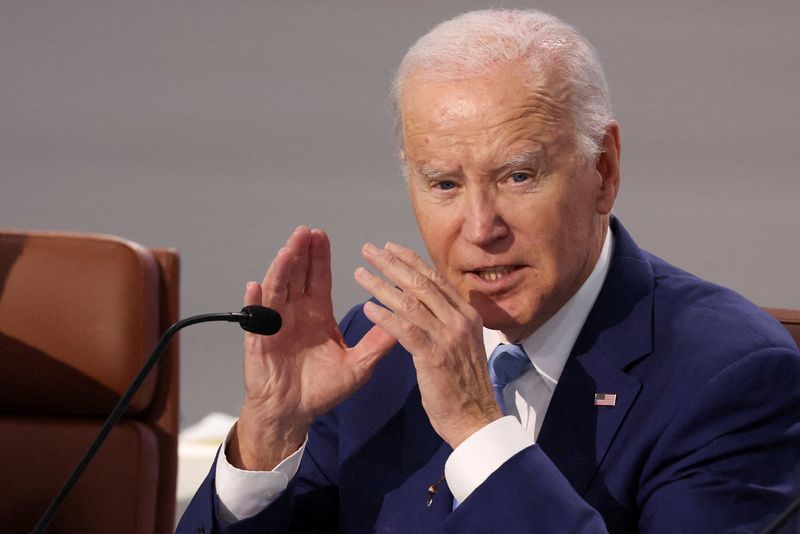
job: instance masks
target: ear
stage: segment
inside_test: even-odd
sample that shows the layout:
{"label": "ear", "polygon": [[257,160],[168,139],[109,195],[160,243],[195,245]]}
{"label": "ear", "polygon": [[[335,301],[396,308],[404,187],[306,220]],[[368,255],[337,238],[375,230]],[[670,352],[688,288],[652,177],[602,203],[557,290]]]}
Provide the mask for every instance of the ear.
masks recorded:
{"label": "ear", "polygon": [[596,169],[601,181],[597,199],[597,212],[605,215],[610,213],[619,190],[620,180],[620,149],[621,151],[619,126],[615,121],[611,121],[606,128],[606,132],[601,144],[601,153],[597,156]]}

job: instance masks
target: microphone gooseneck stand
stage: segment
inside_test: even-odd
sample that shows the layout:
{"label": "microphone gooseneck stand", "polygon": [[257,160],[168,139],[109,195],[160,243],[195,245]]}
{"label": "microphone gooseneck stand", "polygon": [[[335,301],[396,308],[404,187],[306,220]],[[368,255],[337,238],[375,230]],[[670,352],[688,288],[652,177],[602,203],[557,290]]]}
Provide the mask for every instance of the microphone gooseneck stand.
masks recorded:
{"label": "microphone gooseneck stand", "polygon": [[761,532],[761,534],[778,534],[784,526],[788,524],[790,519],[792,519],[799,510],[800,512],[800,498],[798,498],[790,504],[766,529]]}
{"label": "microphone gooseneck stand", "polygon": [[238,322],[244,330],[263,335],[271,335],[277,333],[281,326],[281,316],[272,309],[260,306],[246,306],[241,312],[227,313],[213,313],[193,316],[178,321],[169,327],[152,353],[108,417],[94,440],[34,528],[32,534],[40,534],[44,532],[63,501],[100,448],[113,427],[124,412],[135,394],[175,334],[184,327],[198,323],[215,321]]}

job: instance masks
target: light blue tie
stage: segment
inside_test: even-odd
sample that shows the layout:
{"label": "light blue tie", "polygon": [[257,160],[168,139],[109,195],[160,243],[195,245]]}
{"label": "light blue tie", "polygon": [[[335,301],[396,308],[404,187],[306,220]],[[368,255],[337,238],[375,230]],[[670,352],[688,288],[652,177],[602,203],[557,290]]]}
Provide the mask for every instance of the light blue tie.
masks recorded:
{"label": "light blue tie", "polygon": [[505,405],[503,391],[506,386],[524,373],[528,368],[532,367],[529,357],[521,346],[516,344],[502,344],[497,346],[490,356],[488,363],[490,376],[496,399],[504,414],[509,414]]}

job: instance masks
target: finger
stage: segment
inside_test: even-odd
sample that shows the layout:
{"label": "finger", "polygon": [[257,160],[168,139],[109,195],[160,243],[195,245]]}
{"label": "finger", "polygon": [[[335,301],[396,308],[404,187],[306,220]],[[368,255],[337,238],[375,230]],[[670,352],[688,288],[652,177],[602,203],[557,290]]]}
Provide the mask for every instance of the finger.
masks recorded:
{"label": "finger", "polygon": [[430,339],[426,332],[411,322],[406,320],[389,310],[373,302],[368,301],[364,305],[363,310],[367,318],[379,327],[388,335],[395,339],[411,354],[424,354],[430,348]]}
{"label": "finger", "polygon": [[[381,296],[375,295],[379,300],[394,310],[401,313],[406,307],[410,312],[417,313],[417,308],[410,299],[416,299],[431,311],[434,316],[445,322],[451,317],[455,309],[449,298],[443,293],[439,286],[423,273],[407,264],[395,254],[385,249],[380,249],[369,243],[362,248],[363,257],[392,282],[404,291],[391,300],[384,300],[387,296],[384,291]],[[413,319],[410,314],[407,319]],[[376,285],[376,289],[380,289],[380,286]]]}
{"label": "finger", "polygon": [[300,295],[305,291],[309,265],[309,256],[311,240],[311,233],[307,227],[303,226],[299,226],[292,234],[287,242],[286,246],[292,253],[292,263],[288,281],[288,288],[289,298]]}
{"label": "finger", "polygon": [[387,242],[384,248],[395,255],[403,262],[413,269],[417,270],[427,277],[442,293],[446,298],[451,306],[457,310],[466,319],[472,323],[478,322],[482,323],[481,317],[472,305],[460,295],[456,289],[439,270],[428,264],[413,250],[395,243]]}
{"label": "finger", "polygon": [[288,297],[288,286],[293,260],[292,252],[287,248],[283,246],[278,252],[269,267],[262,282],[262,305],[279,309],[283,307],[287,301]]}
{"label": "finger", "polygon": [[[243,298],[243,306],[258,305],[262,305],[262,286],[256,282],[252,281],[246,284],[246,286]],[[254,349],[257,343],[257,335],[248,331],[244,331],[244,339],[245,357],[254,352]]]}
{"label": "finger", "polygon": [[355,278],[358,284],[372,295],[385,306],[408,322],[425,329],[433,329],[443,326],[443,321],[432,312],[425,304],[412,294],[401,290],[395,287],[361,267],[355,270]]}
{"label": "finger", "polygon": [[459,295],[455,288],[451,285],[440,271],[432,266],[428,265],[416,252],[411,249],[395,243],[387,242],[384,248],[396,256],[410,267],[422,273],[434,283],[444,293],[454,306],[461,308],[462,304],[467,304],[465,300]]}
{"label": "finger", "polygon": [[251,281],[246,284],[245,292],[243,298],[243,306],[258,305],[262,305],[262,288],[257,282]]}
{"label": "finger", "polygon": [[332,289],[331,260],[330,240],[324,231],[319,229],[315,229],[311,231],[310,256],[310,262],[307,277],[305,284],[306,288],[306,293],[312,296],[330,297]]}

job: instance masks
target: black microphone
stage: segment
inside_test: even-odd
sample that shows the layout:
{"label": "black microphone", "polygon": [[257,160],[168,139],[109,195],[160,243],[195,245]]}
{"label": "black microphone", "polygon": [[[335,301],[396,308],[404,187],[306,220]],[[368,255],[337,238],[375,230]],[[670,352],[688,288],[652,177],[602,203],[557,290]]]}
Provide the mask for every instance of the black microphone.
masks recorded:
{"label": "black microphone", "polygon": [[235,313],[230,315],[236,316],[238,321],[243,329],[250,332],[262,335],[272,335],[278,332],[282,325],[282,318],[275,310],[263,306],[253,305],[244,307],[240,313]]}
{"label": "black microphone", "polygon": [[53,500],[34,528],[32,534],[41,534],[48,526],[61,504],[104,442],[113,427],[127,408],[130,402],[176,332],[189,325],[205,322],[217,321],[238,322],[244,330],[261,335],[272,335],[278,332],[282,325],[282,319],[278,312],[266,307],[255,305],[243,307],[241,312],[227,313],[215,313],[192,316],[178,321],[169,327],[150,356],[146,361],[101,428],[97,436],[88,449],[59,492]]}

